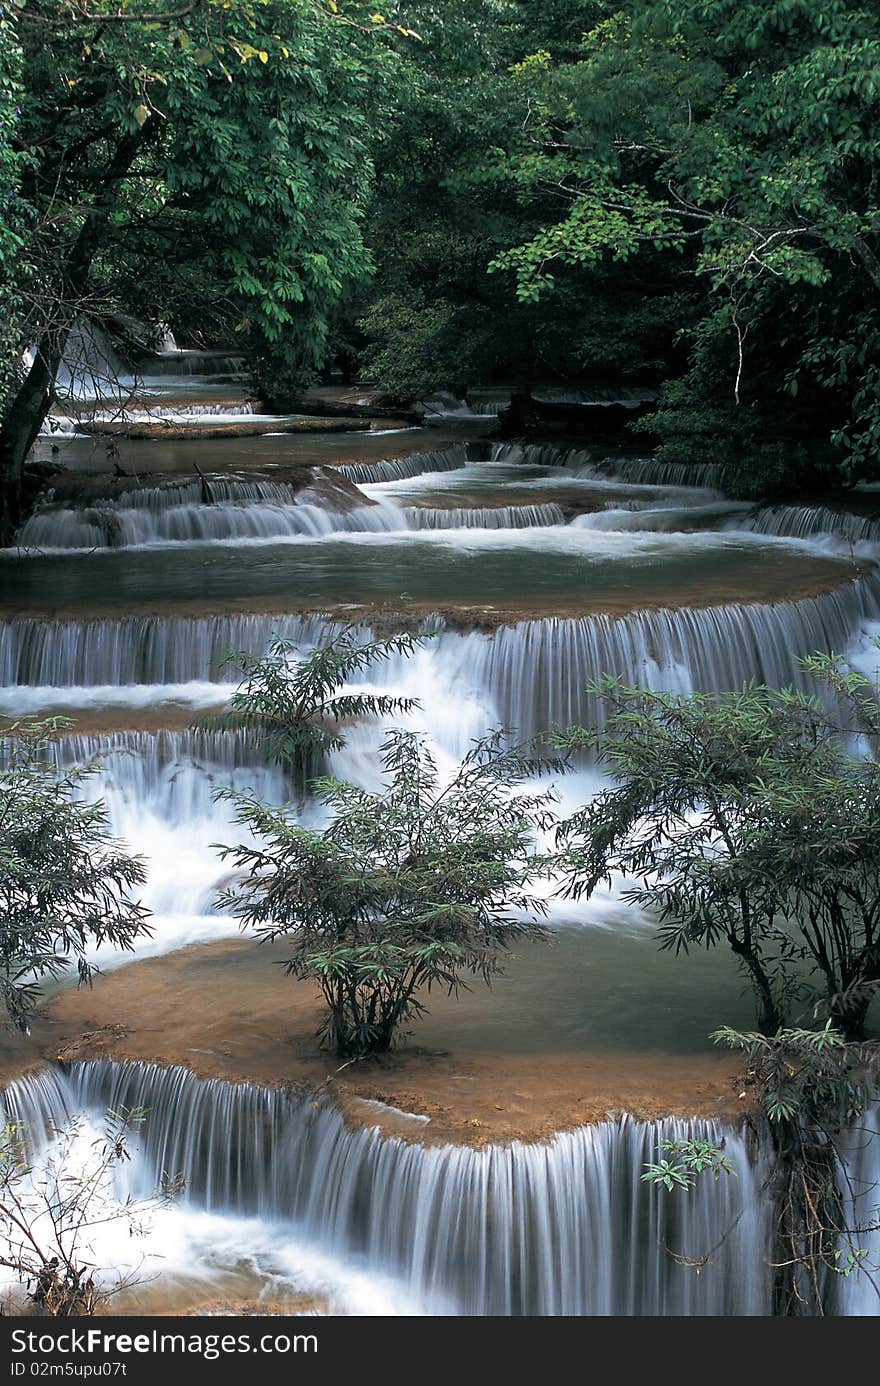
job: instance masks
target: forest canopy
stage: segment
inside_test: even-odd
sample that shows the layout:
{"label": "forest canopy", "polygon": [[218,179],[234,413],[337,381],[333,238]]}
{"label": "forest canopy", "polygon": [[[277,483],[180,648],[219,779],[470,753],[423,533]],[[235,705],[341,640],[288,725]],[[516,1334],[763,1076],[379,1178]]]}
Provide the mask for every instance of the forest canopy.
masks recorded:
{"label": "forest canopy", "polygon": [[3,6],[0,70],[0,269],[5,299],[1,439],[5,509],[12,514],[24,459],[47,413],[66,337],[78,317],[107,321],[120,314],[170,326],[186,340],[243,351],[258,380],[277,395],[298,390],[333,366],[402,404],[435,391],[498,383],[514,386],[634,384],[660,393],[641,440],[672,462],[726,464],[729,491],[754,496],[849,485],[876,474],[880,427],[880,212],[877,199],[880,129],[880,12],[855,0],[782,0],[773,4],[720,0],[600,1],[466,0],[373,7],[317,0],[197,0],[167,9],[141,0],[27,0]]}

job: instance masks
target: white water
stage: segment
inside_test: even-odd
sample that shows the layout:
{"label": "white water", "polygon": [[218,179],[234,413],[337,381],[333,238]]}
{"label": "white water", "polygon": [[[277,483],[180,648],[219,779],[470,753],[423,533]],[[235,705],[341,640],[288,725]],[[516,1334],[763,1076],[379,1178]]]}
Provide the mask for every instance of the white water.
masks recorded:
{"label": "white water", "polygon": [[[247,1084],[197,1080],[184,1068],[98,1062],[75,1065],[68,1075],[54,1069],[15,1082],[5,1093],[6,1117],[24,1125],[37,1152],[76,1114],[86,1120],[78,1154],[84,1166],[106,1110],[147,1108],[147,1122],[131,1138],[132,1161],[101,1195],[108,1207],[153,1196],[162,1174],[184,1176],[185,1191],[175,1208],[152,1214],[146,1235],[132,1243],[126,1221],[108,1222],[94,1246],[96,1263],[122,1271],[143,1262],[142,1274],[184,1281],[190,1296],[221,1294],[244,1277],[252,1295],[317,1294],[333,1313],[528,1315],[760,1315],[770,1312],[769,1221],[765,1162],[737,1131],[702,1120],[641,1123],[625,1118],[560,1134],[547,1143],[484,1147],[426,1146],[383,1136],[377,1126],[353,1130],[333,1108]],[[733,1172],[672,1194],[640,1178],[667,1140],[707,1137],[722,1145]],[[842,1147],[852,1226],[870,1224],[880,1172],[880,1108],[859,1119]],[[856,1233],[852,1245],[864,1253],[864,1269],[828,1282],[826,1309],[841,1315],[877,1315],[874,1269],[880,1249],[876,1231]]]}
{"label": "white water", "polygon": [[[559,551],[583,552],[585,530],[594,532],[588,547],[598,557],[615,554],[615,533],[632,536],[621,552],[652,552],[647,535],[690,534],[690,545],[748,542],[746,534],[811,541],[813,546],[837,548],[878,542],[880,520],[818,508],[787,507],[765,510],[721,499],[711,491],[671,484],[680,474],[651,464],[618,462],[618,474],[609,475],[583,452],[563,453],[549,446],[494,445],[490,447],[470,444],[386,461],[343,466],[335,472],[355,486],[341,507],[333,501],[334,473],[324,474],[325,496],[259,477],[207,478],[127,491],[119,497],[78,507],[47,502],[21,527],[15,552],[91,552],[122,547],[265,543],[317,539],[348,534],[399,534],[443,530],[450,543],[516,543],[512,530],[541,528],[553,530],[539,541]],[[607,495],[600,509],[576,516],[567,526],[560,506],[551,502],[530,503],[522,491],[561,489],[573,495]],[[473,503],[485,488],[504,491],[518,502],[483,505]],[[407,504],[425,494],[441,493],[443,505]],[[492,531],[493,539],[458,535],[459,530]],[[458,495],[473,491],[465,506],[454,504]],[[638,478],[637,497],[627,474]],[[659,478],[660,484],[644,485],[646,477]]]}
{"label": "white water", "polygon": [[[150,1196],[162,1171],[186,1176],[181,1206],[162,1220],[146,1249],[164,1254],[166,1274],[189,1269],[210,1283],[245,1257],[253,1273],[289,1288],[328,1294],[333,1312],[362,1312],[372,1283],[372,1312],[520,1315],[758,1314],[767,1312],[766,1216],[760,1162],[753,1164],[740,1134],[702,1121],[643,1124],[629,1120],[578,1129],[544,1144],[484,1148],[428,1147],[383,1137],[377,1129],[351,1130],[333,1109],[241,1083],[200,1082],[181,1069],[97,1062],[21,1080],[6,1092],[7,1112],[38,1135],[51,1123],[62,1126],[70,1112],[86,1113],[96,1126],[104,1109],[138,1106],[150,1109],[134,1161],[116,1195]],[[647,1185],[640,1176],[663,1140],[706,1135],[722,1141],[737,1173],[718,1184],[705,1180],[690,1194],[670,1196]],[[132,1257],[120,1226],[106,1251]],[[702,1258],[713,1253],[700,1275],[674,1257]]]}
{"label": "white water", "polygon": [[[82,1122],[72,1153],[81,1170],[93,1168],[94,1148],[108,1111],[145,1107],[148,1120],[129,1137],[131,1157],[99,1190],[94,1205],[110,1216],[84,1243],[107,1286],[129,1272],[186,1302],[238,1296],[255,1302],[309,1296],[334,1314],[595,1315],[631,1316],[766,1315],[770,1308],[770,1218],[764,1157],[739,1131],[700,1119],[641,1123],[626,1117],[562,1134],[545,1143],[482,1147],[430,1146],[383,1135],[378,1127],[351,1128],[331,1106],[245,1083],[197,1080],[186,1068],[92,1061],[24,1077],[3,1094],[4,1117],[23,1127],[35,1155],[32,1187],[36,1187],[72,1117]],[[826,1312],[874,1317],[878,1311],[876,1204],[880,1167],[880,1107],[858,1119],[841,1147],[850,1228],[859,1229],[842,1247],[841,1274],[826,1285]],[[664,1141],[702,1138],[722,1145],[733,1172],[672,1194],[641,1179],[646,1165],[660,1158]],[[151,1200],[163,1176],[183,1176],[185,1189],[173,1206],[146,1214],[134,1239],[121,1212],[126,1199]]]}
{"label": "white water", "polygon": [[[105,801],[112,833],[124,840],[132,851],[148,859],[148,879],[140,897],[151,912],[151,936],[136,940],[133,953],[141,958],[196,943],[239,934],[237,922],[217,911],[216,893],[230,875],[214,848],[216,843],[241,839],[241,830],[234,827],[232,806],[213,797],[216,788],[252,791],[270,802],[283,802],[291,796],[291,787],[279,767],[267,766],[244,737],[235,733],[163,732],[123,732],[102,736],[76,735],[60,739],[52,748],[58,765],[101,764],[100,773],[84,783],[84,794]],[[127,957],[105,946],[88,954],[106,968],[123,964]]]}
{"label": "white water", "polygon": [[[505,719],[525,730],[562,723],[587,710],[580,688],[605,671],[635,680],[663,678],[662,688],[717,690],[736,687],[749,676],[780,684],[793,678],[795,657],[820,649],[840,651],[867,624],[880,618],[880,586],[872,576],[818,597],[771,605],[741,604],[691,609],[645,611],[618,618],[605,615],[523,621],[492,633],[443,631],[430,645],[438,662],[453,661],[458,679],[501,699]],[[58,622],[26,617],[0,622],[0,697],[7,706],[14,687],[65,689],[103,685],[116,687],[234,681],[235,671],[221,662],[233,649],[260,653],[273,632],[309,647],[340,627],[315,616],[233,616],[143,617]],[[396,676],[399,664],[383,665],[383,677]]]}
{"label": "white water", "polygon": [[[647,612],[618,620],[607,618],[526,622],[490,634],[442,629],[410,658],[395,657],[371,671],[369,686],[420,702],[405,723],[430,734],[442,773],[451,772],[473,741],[491,727],[509,726],[528,736],[550,727],[601,721],[601,706],[583,689],[604,671],[675,691],[731,689],[751,677],[781,684],[797,676],[793,656],[817,649],[842,650],[868,616],[880,621],[876,586],[862,582],[817,599],[771,607],[722,607],[703,611]],[[215,914],[214,894],[225,873],[211,844],[233,840],[228,807],[213,802],[215,786],[252,787],[273,803],[289,797],[281,772],[259,765],[240,737],[228,732],[207,737],[185,732],[121,732],[110,737],[64,738],[59,752],[67,762],[98,759],[104,767],[89,785],[107,801],[112,829],[150,862],[145,901],[155,913],[154,937],[138,945],[138,953],[155,952],[235,932],[235,922]],[[61,623],[15,620],[2,629],[3,666],[0,710],[16,715],[54,710],[146,709],[218,707],[226,696],[236,671],[221,660],[231,649],[262,651],[274,631],[288,636],[304,651],[340,628],[319,618],[237,617],[131,619]],[[550,898],[550,923],[599,927],[643,927],[647,921],[619,905],[621,881],[578,903]],[[381,722],[348,728],[346,747],[332,756],[332,771],[374,790],[380,787],[376,753],[386,728]],[[572,811],[596,792],[596,775],[583,769],[559,782],[560,811]],[[101,951],[103,966],[119,960],[109,949]],[[546,882],[541,893],[551,897],[554,883]]]}
{"label": "white water", "polygon": [[[443,630],[430,643],[420,692],[428,705],[443,687],[453,687],[495,709],[504,724],[518,727],[524,735],[598,716],[598,706],[583,691],[586,683],[606,672],[674,691],[731,689],[752,678],[780,685],[799,678],[795,658],[818,650],[841,651],[880,618],[880,590],[876,579],[868,578],[819,597],[771,606],[734,604],[700,609],[646,611],[619,618],[607,616],[526,621],[490,633]],[[214,616],[210,617],[146,617],[60,622],[23,618],[0,623],[0,712],[35,711],[38,707],[116,705],[142,706],[173,701],[205,706],[223,695],[209,686],[235,681],[235,670],[221,662],[231,650],[261,652],[274,632],[309,648],[339,627],[318,617]],[[393,660],[375,674],[386,685],[403,678],[402,661]]]}
{"label": "white water", "polygon": [[752,517],[747,527],[758,533],[777,535],[791,535],[804,538],[820,535],[825,535],[854,543],[867,541],[875,543],[880,542],[880,517],[865,516],[833,510],[826,507],[807,507],[788,506],[762,510]]}
{"label": "white water", "polygon": [[[146,1104],[153,1110],[141,1156],[130,1169],[134,1193],[148,1193],[162,1168],[188,1174],[183,1207],[160,1214],[148,1252],[164,1256],[164,1274],[219,1288],[242,1276],[248,1285],[315,1295],[338,1313],[749,1314],[767,1312],[766,1217],[759,1176],[737,1133],[725,1133],[738,1178],[671,1199],[645,1187],[638,1175],[665,1135],[705,1132],[704,1124],[606,1125],[559,1137],[548,1145],[485,1150],[427,1149],[348,1130],[337,1114],[244,1086],[199,1084],[183,1071],[88,1064],[68,1079],[55,1075],[14,1085],[10,1107],[37,1127],[50,1115],[84,1111],[93,1127],[105,1105]],[[346,469],[370,503],[345,508],[261,479],[199,482],[134,492],[84,511],[50,508],[35,516],[29,544],[67,549],[200,543],[313,542],[342,533],[353,546],[399,538],[466,551],[542,547],[587,555],[598,564],[648,562],[683,546],[711,554],[731,546],[767,547],[760,535],[823,536],[822,525],[797,516],[753,517],[704,491],[674,491],[681,474],[637,464],[625,482],[597,472],[586,454],[565,457],[553,448],[462,448]],[[658,688],[722,690],[753,678],[780,685],[798,679],[795,658],[816,650],[855,650],[868,668],[870,632],[880,629],[880,585],[869,577],[812,600],[686,610],[646,610],[630,616],[526,621],[491,633],[445,629],[410,660],[393,660],[372,672],[371,684],[422,701],[407,723],[430,732],[443,774],[488,727],[511,724],[526,734],[602,715],[583,686],[606,671]],[[272,802],[287,797],[282,774],[259,764],[241,736],[132,732],[64,739],[57,752],[67,763],[99,756],[105,767],[91,787],[107,801],[112,827],[151,862],[145,900],[154,911],[155,938],[140,951],[156,952],[237,931],[213,910],[223,870],[210,844],[231,839],[228,810],[211,799],[214,786],[253,787]],[[286,616],[150,617],[60,622],[20,619],[0,624],[0,711],[13,715],[59,709],[216,707],[236,675],[220,661],[232,649],[260,652],[275,631],[308,648],[339,627],[320,618]],[[620,907],[617,883],[580,905],[555,903],[550,922],[632,929],[645,922]],[[336,773],[375,788],[381,726],[357,726],[332,762]],[[528,493],[557,486],[604,492],[607,507],[565,526],[561,509]],[[522,504],[458,506],[455,492],[492,484],[497,476]],[[590,797],[598,778],[584,769],[559,785],[563,810]],[[839,1312],[875,1313],[863,1277],[846,1281]],[[676,1264],[666,1248],[698,1258],[721,1242],[704,1273]],[[873,1177],[876,1148],[852,1154],[864,1184]],[[100,1251],[108,1264],[131,1253],[112,1234]]]}
{"label": "white water", "polygon": [[298,497],[281,502],[265,500],[242,505],[230,502],[169,505],[166,509],[151,509],[110,502],[81,509],[45,509],[28,518],[17,538],[17,549],[88,554],[98,550],[189,545],[269,543],[352,534],[384,533],[398,536],[414,531],[489,529],[495,532],[560,525],[565,521],[560,508],[553,504],[451,509],[400,507],[388,502],[367,504],[339,512]]}

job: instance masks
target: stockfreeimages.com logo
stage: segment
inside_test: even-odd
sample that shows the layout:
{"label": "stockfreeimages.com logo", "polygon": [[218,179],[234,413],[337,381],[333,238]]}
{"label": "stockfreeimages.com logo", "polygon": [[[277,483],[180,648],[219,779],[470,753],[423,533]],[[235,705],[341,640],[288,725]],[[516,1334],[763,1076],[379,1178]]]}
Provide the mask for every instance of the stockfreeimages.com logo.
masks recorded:
{"label": "stockfreeimages.com logo", "polygon": [[[91,1328],[87,1330],[66,1330],[55,1333],[17,1329],[12,1332],[11,1354],[48,1355],[57,1353],[69,1355],[96,1355],[126,1357],[155,1354],[197,1355],[207,1360],[215,1360],[224,1355],[259,1354],[317,1353],[318,1342],[316,1334],[202,1334],[165,1333],[158,1330],[134,1334],[108,1332],[102,1329]],[[12,1375],[24,1375],[27,1369],[26,1362],[12,1363]]]}

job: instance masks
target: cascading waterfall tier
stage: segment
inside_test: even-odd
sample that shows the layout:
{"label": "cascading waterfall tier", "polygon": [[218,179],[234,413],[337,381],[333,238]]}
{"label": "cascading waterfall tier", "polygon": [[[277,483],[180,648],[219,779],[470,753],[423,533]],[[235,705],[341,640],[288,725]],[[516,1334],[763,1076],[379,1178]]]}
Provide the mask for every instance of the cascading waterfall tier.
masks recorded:
{"label": "cascading waterfall tier", "polygon": [[25,523],[18,539],[19,547],[44,550],[79,550],[90,552],[97,548],[123,548],[157,544],[189,544],[281,539],[298,536],[316,537],[341,532],[378,532],[407,527],[405,520],[381,506],[367,503],[348,512],[338,512],[296,499],[283,502],[198,504],[173,506],[164,510],[92,508],[79,511],[66,509],[40,512]]}
{"label": "cascading waterfall tier", "polygon": [[[130,841],[138,841],[149,813],[165,825],[175,825],[191,833],[199,820],[209,820],[219,827],[226,824],[228,813],[215,803],[214,790],[222,786],[257,792],[271,802],[285,802],[293,796],[293,785],[280,767],[266,761],[265,750],[254,735],[236,730],[161,730],[153,732],[128,730],[104,734],[68,734],[51,741],[47,753],[59,770],[94,765],[99,771],[86,782],[86,792],[99,794],[108,806],[113,830]],[[188,840],[190,850],[187,866],[194,866],[192,842]]]}
{"label": "cascading waterfall tier", "polygon": [[200,618],[128,617],[119,619],[58,622],[25,618],[0,625],[0,685],[76,687],[143,684],[174,684],[197,680],[233,683],[240,677],[235,666],[225,661],[232,651],[261,653],[273,633],[310,647],[341,628],[318,617],[250,616],[220,616]]}
{"label": "cascading waterfall tier", "polygon": [[[368,499],[346,511],[334,510],[308,500],[309,493],[291,496],[239,503],[226,501],[129,507],[118,501],[80,509],[47,507],[28,519],[16,539],[20,549],[78,551],[91,554],[94,550],[164,544],[230,543],[332,535],[338,533],[369,533],[449,529],[518,529],[563,524],[566,517],[556,504],[438,509],[399,506],[389,502],[372,504]],[[267,492],[284,488],[267,486]]]}
{"label": "cascading waterfall tier", "polygon": [[[207,476],[128,490],[120,496],[80,506],[55,503],[49,498],[22,526],[16,538],[17,549],[82,551],[172,543],[228,542],[360,532],[470,528],[512,529],[563,524],[566,516],[555,503],[441,508],[397,505],[391,496],[378,503],[358,494],[352,483],[398,480],[429,472],[458,470],[474,461],[505,461],[542,466],[585,460],[585,454],[565,454],[553,447],[485,446],[473,444],[373,463],[345,465],[327,472],[322,481],[330,484],[331,494],[322,500],[311,487],[301,491],[293,484],[262,478]],[[334,475],[350,485],[353,504],[334,508],[332,493]]]}
{"label": "cascading waterfall tier", "polygon": [[564,450],[552,444],[520,444],[497,443],[490,446],[490,459],[494,462],[508,462],[536,468],[555,467],[565,467],[574,470],[590,467],[594,455],[586,449],[572,449]]}
{"label": "cascading waterfall tier", "polygon": [[[91,766],[95,771],[81,782],[76,793],[86,799],[101,799],[106,809],[110,831],[146,860],[149,869],[140,897],[152,913],[152,937],[137,944],[137,951],[149,953],[238,934],[238,923],[221,909],[216,893],[228,880],[228,870],[213,844],[242,836],[234,826],[234,808],[216,792],[222,789],[255,794],[273,804],[293,800],[302,788],[276,763],[268,762],[258,743],[248,734],[237,731],[163,730],[154,732],[127,730],[104,734],[69,734],[50,742],[47,753],[61,770],[76,766]],[[112,967],[125,961],[125,956],[106,948],[100,956],[101,966]],[[0,740],[0,764],[5,748]]]}
{"label": "cascading waterfall tier", "polygon": [[584,467],[589,465],[590,454],[583,450],[565,451],[553,445],[493,443],[469,443],[456,445],[443,450],[415,453],[402,458],[381,460],[369,463],[346,464],[334,469],[348,479],[360,485],[404,480],[431,473],[458,470],[472,463],[501,462],[539,468],[550,467]]}
{"label": "cascading waterfall tier", "polygon": [[444,450],[416,453],[402,458],[378,460],[374,462],[344,464],[335,469],[343,476],[358,485],[409,479],[426,473],[457,470],[471,462],[485,460],[490,454],[484,446],[463,443]]}
{"label": "cascading waterfall tier", "polygon": [[452,507],[448,508],[418,507],[401,507],[405,528],[413,530],[486,529],[519,529],[561,525],[565,523],[565,517],[561,508],[554,503],[543,503],[490,507]]}
{"label": "cascading waterfall tier", "polygon": [[[493,701],[502,722],[527,733],[600,717],[600,707],[584,691],[586,684],[608,672],[633,683],[681,692],[730,690],[751,678],[777,686],[803,682],[796,659],[817,651],[842,652],[865,624],[880,619],[880,582],[870,576],[815,598],[771,605],[743,604],[695,609],[643,611],[619,618],[605,615],[573,619],[528,620],[490,632],[442,629],[427,647],[425,696],[430,703],[435,679]],[[148,617],[60,622],[23,618],[0,624],[0,686],[54,689],[105,688],[109,685],[181,685],[197,681],[221,684],[238,680],[236,667],[222,662],[231,649],[260,654],[274,633],[307,648],[338,633],[342,626],[317,616],[231,616],[194,617]],[[386,684],[400,683],[405,661],[395,658],[370,673],[370,679]]]}
{"label": "cascading waterfall tier", "polygon": [[493,689],[505,722],[529,732],[581,722],[599,726],[603,714],[602,705],[583,691],[588,683],[606,673],[621,677],[629,684],[676,692],[720,692],[736,689],[751,678],[775,687],[793,684],[815,691],[798,668],[797,659],[813,652],[842,652],[865,621],[876,620],[880,607],[880,583],[872,577],[815,598],[773,605],[742,604],[694,609],[644,611],[620,618],[601,616],[572,620],[554,618],[501,628],[490,638],[467,635],[467,663],[462,666],[472,684]]}
{"label": "cascading waterfall tier", "polygon": [[653,458],[612,458],[599,464],[599,468],[608,475],[635,485],[653,485],[667,487],[696,487],[723,491],[729,470],[725,465],[713,463],[698,464],[666,462]]}
{"label": "cascading waterfall tier", "polygon": [[[428,1146],[385,1137],[377,1128],[353,1129],[332,1106],[251,1085],[197,1080],[186,1068],[94,1061],[21,1079],[4,1094],[7,1117],[24,1124],[38,1141],[76,1114],[146,1107],[147,1123],[137,1137],[142,1156],[132,1164],[131,1194],[149,1197],[163,1172],[184,1175],[186,1205],[274,1220],[279,1240],[294,1233],[394,1279],[435,1312],[482,1315],[754,1315],[768,1312],[768,1218],[761,1160],[754,1161],[740,1133],[700,1120],[644,1124],[627,1118],[561,1134],[546,1144],[494,1146],[477,1150],[453,1146]],[[640,1176],[666,1140],[703,1137],[724,1143],[737,1175],[671,1195],[646,1184]],[[710,1258],[701,1275],[685,1262]]]}
{"label": "cascading waterfall tier", "polygon": [[48,750],[59,769],[87,765],[111,757],[124,757],[160,773],[168,767],[188,762],[198,766],[212,766],[229,772],[246,765],[261,769],[266,763],[265,750],[257,737],[247,731],[193,728],[178,730],[163,729],[156,731],[123,730],[100,734],[85,734],[74,732],[62,735],[49,743]]}
{"label": "cascading waterfall tier", "polygon": [[806,538],[822,535],[828,535],[854,543],[863,542],[880,543],[880,518],[838,511],[825,507],[783,506],[761,510],[746,519],[736,522],[735,527],[762,534]]}
{"label": "cascading waterfall tier", "polygon": [[671,504],[661,498],[652,501],[606,502],[602,509],[575,517],[570,523],[574,530],[588,529],[607,532],[662,533],[677,534],[717,528],[720,523],[730,529],[737,530],[750,527],[739,519],[748,515],[748,508],[735,502],[713,501],[702,504],[691,499],[688,503]]}
{"label": "cascading waterfall tier", "polygon": [[[258,400],[243,398],[175,401],[173,396],[159,394],[154,398],[146,398],[141,401],[135,400],[121,415],[123,419],[130,413],[162,419],[185,418],[189,416],[248,416],[261,414],[263,410]],[[118,413],[110,417],[121,417]]]}

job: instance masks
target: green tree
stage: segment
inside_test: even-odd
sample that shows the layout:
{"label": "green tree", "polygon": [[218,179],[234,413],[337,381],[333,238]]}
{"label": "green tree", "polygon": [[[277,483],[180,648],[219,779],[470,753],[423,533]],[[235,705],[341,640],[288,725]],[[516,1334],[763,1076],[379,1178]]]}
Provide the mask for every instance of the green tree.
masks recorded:
{"label": "green tree", "polygon": [[149,933],[146,910],[129,892],[145,882],[145,866],[108,833],[108,814],[102,801],[90,802],[79,796],[96,766],[58,771],[49,756],[49,744],[60,723],[13,723],[3,731],[0,743],[0,992],[9,1020],[26,1030],[40,996],[40,979],[60,977],[75,959],[80,983],[89,982],[95,969],[85,956],[87,948],[107,943],[124,950],[131,950],[134,940]]}
{"label": "green tree", "polygon": [[[846,1043],[829,1022],[819,1029],[786,1028],[771,1036],[721,1028],[712,1039],[745,1055],[747,1087],[758,1097],[768,1118],[772,1159],[769,1181],[774,1213],[771,1253],[775,1313],[788,1316],[805,1312],[822,1312],[834,1294],[834,1278],[858,1272],[872,1274],[877,1270],[864,1241],[877,1230],[876,1209],[869,1223],[854,1223],[844,1192],[845,1177],[840,1152],[840,1137],[869,1104],[878,1101],[878,1045]],[[863,1200],[869,1191],[859,1190]]]}
{"label": "green tree", "polygon": [[501,732],[476,744],[448,783],[443,783],[423,737],[396,730],[380,748],[386,788],[378,794],[332,778],[317,779],[313,790],[331,820],[321,832],[301,827],[290,809],[271,808],[253,796],[227,795],[236,805],[236,819],[258,839],[255,846],[222,847],[221,853],[245,879],[221,900],[261,941],[288,940],[292,949],[284,967],[289,975],[317,982],[328,1010],[321,1034],[339,1056],[362,1057],[388,1050],[408,1020],[424,1012],[423,994],[437,986],[455,995],[469,974],[489,983],[500,968],[499,954],[518,939],[538,936],[544,905],[530,890],[543,865],[532,844],[536,829],[547,825],[551,795],[526,791],[521,783],[535,771],[534,761],[505,745]]}
{"label": "green tree", "polygon": [[582,30],[594,20],[599,8],[575,3],[498,3],[494,0],[452,0],[444,5],[412,5],[408,10],[424,41],[400,52],[394,118],[377,132],[373,153],[377,179],[368,205],[365,234],[377,268],[374,282],[353,299],[350,314],[340,327],[340,353],[393,399],[410,400],[441,388],[463,393],[473,384],[607,384],[614,380],[654,380],[668,368],[674,335],[687,317],[684,275],[677,285],[648,258],[637,266],[567,267],[549,292],[536,299],[517,298],[509,277],[487,273],[491,262],[509,246],[533,236],[558,204],[558,197],[507,175],[499,155],[536,116],[523,106],[523,60],[538,47],[557,63],[574,59]]}
{"label": "green tree", "polygon": [[[16,156],[15,217],[26,208],[28,222],[12,259],[20,298],[16,350],[36,347],[33,363],[0,401],[0,477],[6,534],[14,524],[22,464],[51,405],[54,383],[73,321],[85,314],[99,318],[133,307],[147,318],[179,320],[199,298],[213,303],[208,319],[213,330],[238,339],[252,354],[272,357],[307,375],[322,364],[333,309],[350,285],[370,270],[359,226],[371,169],[366,140],[378,71],[372,30],[384,29],[361,4],[324,6],[315,0],[202,0],[162,12],[155,6],[121,7],[112,0],[94,0],[88,5],[31,0],[6,8],[21,58],[10,72],[20,91],[11,144]],[[4,160],[4,190],[11,188]]]}
{"label": "green tree", "polygon": [[632,688],[609,676],[592,689],[605,703],[608,718],[600,731],[576,729],[553,739],[567,748],[595,749],[614,781],[559,828],[560,860],[572,894],[590,893],[612,870],[634,880],[623,897],[657,914],[661,946],[679,952],[727,943],[754,988],[761,1030],[773,1035],[796,1004],[820,1004],[849,1039],[861,1038],[871,1000],[880,982],[880,765],[871,757],[850,754],[845,736],[865,729],[876,715],[870,682],[860,674],[840,672],[834,661],[816,660],[809,667],[837,688],[832,702],[798,692],[751,685],[731,694],[683,696]]}
{"label": "green tree", "polygon": [[5,310],[0,331],[0,399],[4,399],[14,382],[18,341],[17,326],[21,312],[17,275],[18,257],[26,224],[19,196],[23,159],[16,137],[22,91],[21,82],[22,56],[14,26],[5,12],[0,10],[0,209],[0,289]]}
{"label": "green tree", "polygon": [[[880,123],[880,14],[859,0],[786,0],[771,5],[730,0],[664,0],[647,5],[633,1],[603,8],[606,16],[587,33],[576,61],[556,63],[547,52],[520,66],[525,120],[500,153],[499,164],[514,184],[546,194],[545,220],[536,235],[496,259],[495,268],[513,270],[521,299],[539,300],[566,265],[628,264],[659,253],[668,269],[676,258],[702,288],[702,312],[690,338],[691,368],[666,397],[655,421],[669,458],[692,461],[729,460],[739,490],[778,488],[789,470],[791,443],[798,441],[816,464],[832,460],[847,481],[874,471],[880,434],[874,363],[880,314],[880,214],[876,195]],[[735,475],[757,465],[757,476]]]}
{"label": "green tree", "polygon": [[345,745],[341,724],[366,718],[405,714],[417,706],[414,699],[379,693],[342,691],[352,677],[396,655],[408,656],[428,637],[403,634],[366,642],[357,627],[351,627],[303,656],[292,642],[273,636],[266,655],[256,656],[241,652],[229,656],[227,661],[239,669],[243,677],[223,713],[202,719],[207,730],[239,730],[257,739],[269,755],[305,780],[316,772],[327,754]]}
{"label": "green tree", "polygon": [[[845,1197],[845,1155],[841,1141],[868,1105],[878,1100],[879,1045],[847,1043],[829,1022],[817,1029],[784,1028],[771,1036],[722,1027],[712,1037],[715,1042],[742,1053],[745,1059],[744,1087],[758,1100],[764,1119],[755,1123],[770,1158],[767,1184],[774,1209],[769,1264],[772,1277],[774,1313],[784,1315],[833,1311],[835,1281],[857,1272],[874,1276],[879,1268],[866,1243],[878,1229],[876,1207],[865,1219],[859,1215],[859,1205],[872,1198],[872,1190],[859,1187],[857,1200]],[[700,1176],[737,1173],[732,1164],[710,1139],[667,1141],[658,1160],[645,1165],[642,1180],[670,1191],[691,1189]],[[682,1260],[700,1270],[711,1258],[713,1247],[702,1260]]]}

